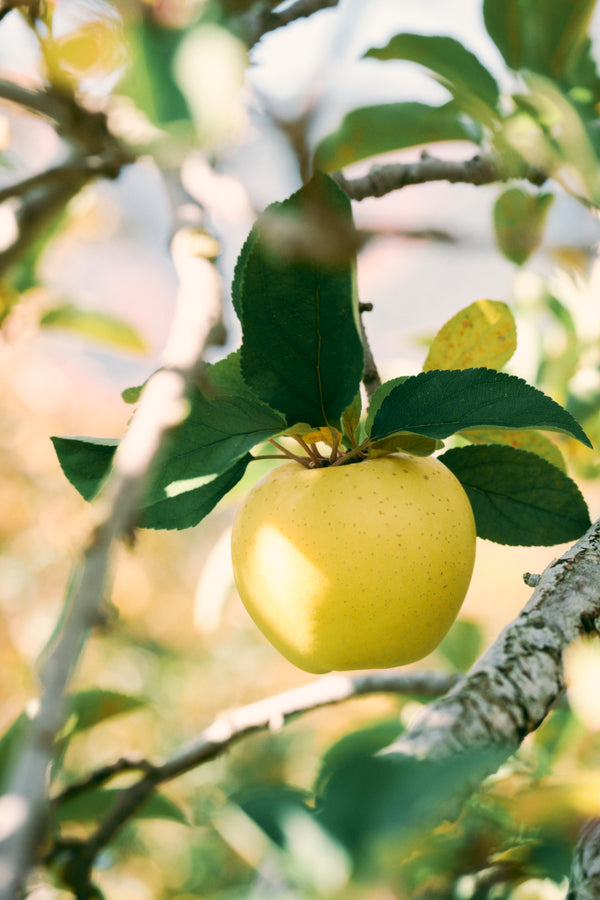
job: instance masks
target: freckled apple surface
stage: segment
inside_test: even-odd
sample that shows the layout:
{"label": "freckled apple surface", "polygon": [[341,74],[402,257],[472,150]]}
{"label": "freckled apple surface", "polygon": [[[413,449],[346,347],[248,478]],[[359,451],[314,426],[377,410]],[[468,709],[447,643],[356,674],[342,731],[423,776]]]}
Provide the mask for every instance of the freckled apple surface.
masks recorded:
{"label": "freckled apple surface", "polygon": [[438,646],[457,616],[469,586],[475,558],[475,526],[470,503],[457,478],[436,459],[394,455],[336,467],[308,469],[294,462],[282,463],[254,486],[237,514],[232,536],[232,556],[235,580],[241,598],[253,620],[275,647],[296,666],[311,672],[387,667],[405,664],[422,658]]}

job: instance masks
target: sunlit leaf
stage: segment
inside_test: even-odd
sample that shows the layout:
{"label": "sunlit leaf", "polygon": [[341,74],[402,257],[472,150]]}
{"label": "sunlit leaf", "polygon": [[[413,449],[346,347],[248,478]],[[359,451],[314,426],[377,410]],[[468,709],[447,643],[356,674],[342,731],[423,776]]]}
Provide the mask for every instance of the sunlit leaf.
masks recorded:
{"label": "sunlit leaf", "polygon": [[123,350],[136,353],[144,353],[147,349],[146,342],[135,328],[123,320],[102,312],[79,308],[72,304],[65,304],[49,310],[41,317],[40,324],[44,327],[57,328],[73,332],[80,336]]}
{"label": "sunlit leaf", "polygon": [[405,33],[400,33],[391,38],[386,47],[368,50],[365,56],[382,60],[410,60],[429,69],[453,95],[458,104],[475,118],[484,121],[495,118],[499,97],[499,90],[496,81],[475,55],[460,42],[450,37]]}
{"label": "sunlit leaf", "polygon": [[399,102],[355,109],[347,113],[337,131],[322,139],[316,149],[315,166],[326,171],[339,169],[366,158],[403,148],[443,141],[457,140],[479,142],[481,138],[481,128],[463,115],[455,102],[436,107],[416,102]]}
{"label": "sunlit leaf", "polygon": [[566,472],[566,465],[561,452],[554,442],[544,434],[533,430],[518,431],[487,429],[480,429],[471,431],[464,431],[460,434],[471,442],[477,444],[502,444],[537,454],[560,469]]}
{"label": "sunlit leaf", "polygon": [[424,372],[435,369],[463,369],[484,366],[495,369],[501,369],[513,354],[516,348],[516,327],[511,310],[504,302],[482,299],[473,303],[453,316],[440,330],[433,339],[423,368]]}

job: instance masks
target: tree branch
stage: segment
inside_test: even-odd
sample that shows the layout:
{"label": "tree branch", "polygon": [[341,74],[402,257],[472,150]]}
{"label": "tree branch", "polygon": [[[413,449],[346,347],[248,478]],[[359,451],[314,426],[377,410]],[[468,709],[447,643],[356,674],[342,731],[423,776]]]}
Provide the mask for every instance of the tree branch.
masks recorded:
{"label": "tree branch", "polygon": [[207,260],[197,260],[194,303],[190,295],[188,273],[182,271],[182,282],[187,282],[187,288],[180,291],[178,305],[163,360],[164,365],[149,381],[132,422],[117,450],[112,471],[98,505],[99,522],[89,540],[70,603],[67,607],[61,629],[39,675],[42,687],[38,713],[32,720],[28,740],[20,756],[7,793],[1,800],[0,815],[3,839],[0,845],[0,900],[15,900],[30,869],[47,815],[47,769],[53,757],[55,741],[63,721],[63,697],[89,632],[101,618],[108,571],[114,543],[134,526],[140,499],[148,476],[171,430],[185,415],[184,397],[189,385],[198,378],[202,354],[212,328],[220,314],[220,286],[216,270]]}
{"label": "tree branch", "polygon": [[295,0],[297,1],[279,11],[275,11],[264,4],[256,6],[247,13],[237,18],[236,23],[236,28],[250,48],[256,44],[264,34],[285,26],[298,19],[308,17],[321,10],[337,6],[339,0]]}
{"label": "tree branch", "polygon": [[[259,731],[280,729],[290,719],[304,713],[359,697],[379,693],[401,693],[425,698],[437,697],[449,689],[461,677],[435,672],[407,672],[393,670],[356,675],[331,674],[309,684],[251,704],[219,716],[186,747],[161,764],[155,764],[145,761],[122,759],[93,773],[82,781],[70,786],[54,798],[53,804],[99,786],[124,771],[143,770],[145,774],[130,787],[123,789],[113,810],[87,840],[70,846],[70,851],[80,862],[78,873],[81,878],[83,860],[87,866],[85,883],[89,883],[90,871],[98,854],[133,816],[157,787],[217,757],[244,738]],[[50,856],[65,849],[61,844],[50,850]]]}
{"label": "tree branch", "polygon": [[361,337],[363,345],[365,360],[363,379],[362,380],[369,400],[377,389],[381,384],[381,380],[373,355],[368,339],[362,316],[364,312],[371,311],[374,307],[369,303],[359,303],[359,321]]}
{"label": "tree branch", "polygon": [[407,186],[439,181],[470,184],[478,186],[519,178],[527,180],[539,187],[549,178],[546,174],[524,164],[509,166],[503,165],[493,157],[479,154],[468,160],[461,161],[445,160],[433,157],[424,151],[419,161],[412,163],[401,163],[373,167],[366,175],[353,179],[348,179],[340,172],[333,173],[333,177],[351,198],[358,201],[370,197],[379,197]]}
{"label": "tree branch", "polygon": [[547,567],[528,603],[518,617],[509,625],[458,685],[441,699],[427,706],[401,738],[387,751],[419,759],[442,760],[464,753],[480,750],[490,750],[490,754],[482,755],[481,767],[471,770],[469,783],[464,785],[466,795],[517,750],[526,735],[538,727],[564,692],[563,652],[576,637],[600,630],[600,520],[598,520],[575,545]]}
{"label": "tree branch", "polygon": [[583,829],[573,857],[569,881],[569,889],[566,900],[596,900],[600,895],[600,819],[592,819]]}

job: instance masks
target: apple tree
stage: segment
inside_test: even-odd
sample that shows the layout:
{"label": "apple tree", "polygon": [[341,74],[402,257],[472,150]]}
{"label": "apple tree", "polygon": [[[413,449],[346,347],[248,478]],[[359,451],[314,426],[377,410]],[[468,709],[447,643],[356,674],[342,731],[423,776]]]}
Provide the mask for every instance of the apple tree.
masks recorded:
{"label": "apple tree", "polygon": [[[597,815],[599,714],[593,688],[600,603],[600,529],[589,514],[597,497],[600,371],[594,239],[600,195],[600,78],[596,64],[594,1],[483,0],[413,26],[409,7],[311,0],[90,3],[0,3],[0,28],[28,59],[27,75],[10,57],[0,94],[6,108],[4,226],[0,270],[7,378],[17,371],[6,418],[41,444],[52,471],[50,531],[67,530],[68,509],[85,530],[77,551],[62,548],[62,603],[28,672],[23,708],[5,718],[0,747],[0,896],[303,898],[588,898],[600,893],[600,834]],[[154,283],[113,244],[106,266],[127,281],[122,305],[85,303],[86,290],[103,269],[90,263],[88,204],[119,202],[147,226],[148,184],[134,180],[144,170],[169,208],[170,255],[179,281],[168,333],[153,356],[126,308]],[[384,241],[405,249],[417,243],[458,256],[466,292],[392,372],[377,355],[377,333],[395,330],[363,288],[370,253]],[[104,346],[100,365],[117,370],[123,354],[146,352],[143,364],[111,377],[121,431],[86,430],[102,417],[75,378],[63,388],[73,406],[52,421],[36,398],[54,389],[19,361],[18,349],[41,334],[76,336],[51,346],[67,367],[73,347]],[[481,564],[468,617],[459,613],[472,575],[475,537],[479,547],[524,548],[541,571],[522,576],[532,595],[519,613],[490,634],[472,615],[490,606],[496,574]],[[176,580],[203,542],[206,570],[232,571],[222,555],[234,516],[233,556],[238,595],[222,601],[209,641],[189,627],[194,592]],[[456,236],[481,196],[504,289],[486,274],[483,296],[467,292],[474,251]],[[313,80],[288,108],[260,82],[268,51],[314,56]],[[408,195],[426,197],[432,220],[442,207],[454,234],[435,227],[390,227],[382,207]],[[340,101],[347,72],[377,78],[378,99]],[[31,462],[16,452],[4,481],[33,486]],[[394,312],[406,332],[415,300],[394,284]],[[58,273],[80,253],[86,257],[67,299]],[[13,398],[34,396],[26,408],[43,419],[28,432]],[[337,68],[330,55],[338,39],[348,43],[351,69]],[[258,626],[291,663],[281,658],[241,609],[240,596]],[[552,228],[574,231],[579,240],[552,241]],[[125,240],[126,228],[107,215],[102,222]],[[6,542],[25,560],[9,521]],[[149,572],[160,582],[154,607]],[[134,573],[120,595],[121,572]],[[467,186],[469,203],[451,199]]]}

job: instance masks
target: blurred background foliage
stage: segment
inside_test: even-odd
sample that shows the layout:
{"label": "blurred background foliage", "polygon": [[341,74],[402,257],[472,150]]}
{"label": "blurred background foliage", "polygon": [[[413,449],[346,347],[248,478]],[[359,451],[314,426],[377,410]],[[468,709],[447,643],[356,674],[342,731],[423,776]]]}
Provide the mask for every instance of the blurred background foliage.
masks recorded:
{"label": "blurred background foliage", "polygon": [[[366,234],[358,265],[361,298],[375,304],[368,321],[372,348],[385,378],[420,370],[428,340],[445,320],[480,296],[508,301],[517,318],[519,349],[510,367],[552,395],[580,419],[596,446],[600,443],[600,322],[598,244],[600,82],[596,70],[600,21],[593,2],[434,2],[418,16],[410,2],[346,2],[276,30],[275,3],[240,0],[34,0],[0,3],[0,369],[0,486],[3,513],[0,523],[0,760],[5,778],[36,693],[36,663],[59,617],[71,567],[95,515],[65,482],[48,439],[51,434],[121,435],[131,413],[119,392],[144,381],[156,367],[179,286],[170,248],[174,235],[211,234],[219,243],[224,296],[223,326],[210,353],[216,360],[238,341],[228,293],[235,258],[257,212],[296,189],[316,153],[323,165],[344,166],[347,179],[366,173],[372,163],[416,161],[423,146],[450,160],[492,151],[510,167],[534,166],[551,176],[541,184],[423,185],[356,204],[357,224]],[[600,775],[599,649],[585,642],[568,653],[569,707],[558,707],[509,764],[486,782],[451,824],[438,816],[456,772],[425,767],[392,770],[369,755],[391,743],[424,702],[414,697],[375,696],[312,712],[279,729],[248,737],[220,757],[164,787],[145,813],[126,825],[99,860],[95,881],[110,900],[186,898],[500,898],[554,900],[565,896],[571,849],[581,824],[596,808]],[[80,667],[54,774],[54,792],[123,756],[156,759],[173,753],[221,712],[307,682],[307,677],[280,658],[255,630],[234,594],[228,558],[228,532],[247,479],[206,521],[185,533],[143,532],[118,554],[113,574],[114,617],[90,639]],[[463,672],[517,612],[530,594],[520,575],[542,570],[561,549],[504,548],[480,541],[476,574],[460,620],[425,668]],[[105,815],[114,795],[93,791],[59,807],[53,826],[65,838],[82,836]],[[454,44],[429,57],[425,44],[405,39],[382,60],[362,57],[400,32],[448,35],[475,52],[493,75],[478,84]],[[559,444],[597,517],[599,457],[566,440]],[[63,857],[30,884],[37,900],[66,896]],[[373,803],[361,810],[352,805],[353,784],[372,786]],[[507,10],[516,17],[518,32],[505,28]],[[328,797],[325,817],[308,813]]]}

